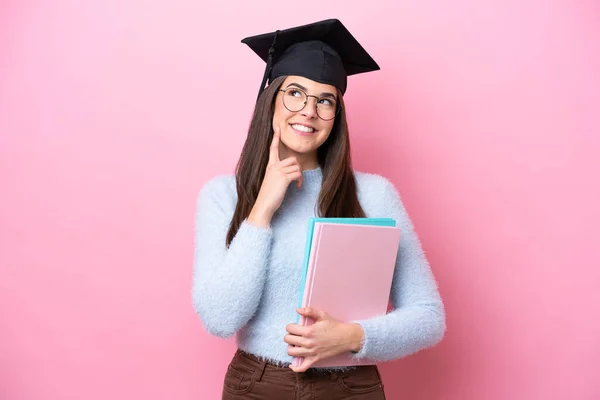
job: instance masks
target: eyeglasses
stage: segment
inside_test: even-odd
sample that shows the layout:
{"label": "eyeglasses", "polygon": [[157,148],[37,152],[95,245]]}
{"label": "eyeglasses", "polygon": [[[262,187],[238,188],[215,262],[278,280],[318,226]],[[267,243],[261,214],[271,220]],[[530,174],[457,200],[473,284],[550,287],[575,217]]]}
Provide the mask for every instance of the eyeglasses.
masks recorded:
{"label": "eyeglasses", "polygon": [[279,91],[283,92],[282,100],[285,108],[292,112],[297,112],[302,110],[307,105],[309,97],[314,97],[316,100],[316,111],[318,116],[325,121],[333,120],[337,115],[341,107],[338,107],[337,100],[333,97],[318,97],[313,95],[309,95],[304,91],[298,88],[289,88],[287,89],[279,89]]}

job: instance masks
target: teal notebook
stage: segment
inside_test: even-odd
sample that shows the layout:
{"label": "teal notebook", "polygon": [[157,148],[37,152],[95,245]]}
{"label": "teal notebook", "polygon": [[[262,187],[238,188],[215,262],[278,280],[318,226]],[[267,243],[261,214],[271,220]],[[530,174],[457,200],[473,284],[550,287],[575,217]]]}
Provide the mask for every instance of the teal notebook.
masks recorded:
{"label": "teal notebook", "polygon": [[[304,293],[311,249],[313,238],[313,234],[315,223],[319,222],[343,224],[365,225],[378,226],[396,226],[396,221],[391,218],[310,218],[308,222],[307,236],[306,238],[304,259],[300,292],[299,301],[299,308],[301,307]],[[297,320],[298,324],[300,320],[300,315],[298,313]]]}

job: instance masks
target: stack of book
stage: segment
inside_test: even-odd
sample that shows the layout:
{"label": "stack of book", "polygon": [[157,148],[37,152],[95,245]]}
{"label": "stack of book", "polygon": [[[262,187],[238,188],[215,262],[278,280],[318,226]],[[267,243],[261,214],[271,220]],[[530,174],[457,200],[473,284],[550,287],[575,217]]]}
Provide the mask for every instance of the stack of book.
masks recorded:
{"label": "stack of book", "polygon": [[[388,307],[392,282],[400,240],[400,228],[396,227],[396,220],[389,218],[311,218],[308,223],[302,284],[300,293],[299,308],[310,307],[323,310],[338,321],[347,322],[365,319],[386,314]],[[332,367],[376,364],[371,360],[365,359],[355,360],[350,352],[316,362],[312,367]],[[297,324],[306,326],[315,322],[299,314]],[[292,365],[298,366],[303,362],[303,357],[294,357]]]}

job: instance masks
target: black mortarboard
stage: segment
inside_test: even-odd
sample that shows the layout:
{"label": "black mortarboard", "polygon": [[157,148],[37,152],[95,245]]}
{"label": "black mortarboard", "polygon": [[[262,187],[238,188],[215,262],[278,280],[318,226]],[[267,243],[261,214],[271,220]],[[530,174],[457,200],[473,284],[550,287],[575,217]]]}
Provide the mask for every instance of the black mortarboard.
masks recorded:
{"label": "black mortarboard", "polygon": [[329,19],[305,25],[245,38],[242,42],[250,47],[261,59],[267,63],[259,94],[264,90],[265,84],[282,75],[298,75],[321,83],[333,85],[345,93],[347,85],[347,76],[360,73],[374,71],[380,69],[378,65],[338,19]]}

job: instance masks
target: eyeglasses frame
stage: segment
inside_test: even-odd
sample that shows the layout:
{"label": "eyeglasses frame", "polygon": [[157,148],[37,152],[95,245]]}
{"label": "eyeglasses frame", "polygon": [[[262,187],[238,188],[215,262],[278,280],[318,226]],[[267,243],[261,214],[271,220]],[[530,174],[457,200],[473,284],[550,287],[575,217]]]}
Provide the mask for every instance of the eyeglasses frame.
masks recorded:
{"label": "eyeglasses frame", "polygon": [[284,93],[290,90],[294,90],[299,91],[305,94],[306,98],[304,105],[301,109],[297,110],[290,110],[286,105],[282,95],[282,102],[284,106],[288,111],[293,112],[299,112],[303,110],[306,106],[310,97],[314,97],[316,100],[315,106],[316,112],[319,118],[325,121],[330,121],[336,118],[340,111],[342,107],[338,99],[335,96],[334,98],[336,102],[336,111],[333,117],[329,119],[325,119],[320,116],[318,112],[318,104],[321,99],[330,99],[330,97],[319,97],[314,95],[310,95],[303,90],[299,88],[294,87],[290,87],[286,89],[281,89],[277,90]]}

